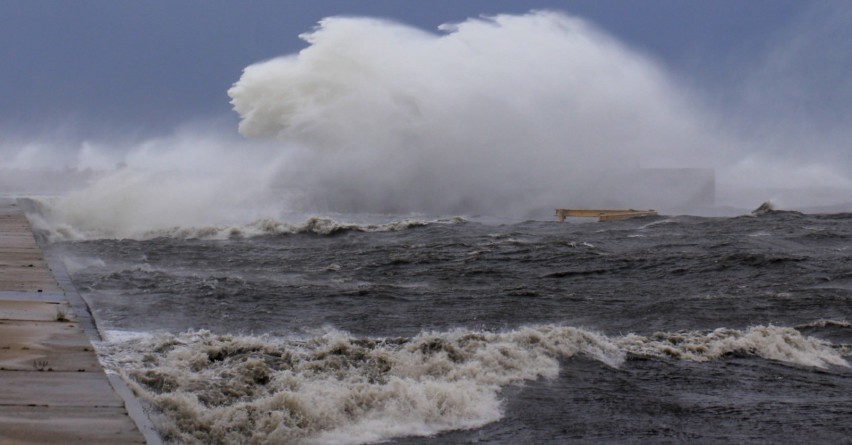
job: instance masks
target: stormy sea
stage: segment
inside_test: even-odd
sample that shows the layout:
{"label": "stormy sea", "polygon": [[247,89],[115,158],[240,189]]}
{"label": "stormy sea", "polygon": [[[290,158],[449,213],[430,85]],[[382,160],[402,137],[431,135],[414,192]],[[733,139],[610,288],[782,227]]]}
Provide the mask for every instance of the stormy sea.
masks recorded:
{"label": "stormy sea", "polygon": [[169,443],[441,444],[594,443],[843,443],[852,437],[852,368],[852,214],[807,214],[766,209],[736,217],[654,216],[609,223],[542,220],[512,221],[473,217],[435,218],[356,215],[311,218],[295,223],[263,219],[247,225],[158,231],[136,239],[55,240],[47,249],[61,258],[77,289],[88,302],[105,340],[97,348],[105,367],[124,376],[147,408],[163,439]]}
{"label": "stormy sea", "polygon": [[[28,216],[49,257],[57,259],[90,309],[104,339],[95,346],[106,369],[121,375],[145,406],[162,439],[168,444],[348,444],[851,443],[852,424],[852,213],[831,213],[850,209],[848,123],[840,113],[823,123],[796,106],[789,121],[770,113],[778,103],[751,92],[777,77],[773,69],[729,95],[751,99],[754,114],[708,100],[715,96],[640,49],[636,50],[583,19],[558,12],[536,11],[527,14],[480,17],[426,31],[384,19],[331,16],[303,35],[302,51],[248,65],[227,92],[239,120],[239,133],[218,123],[189,123],[157,138],[88,140],[77,149],[29,144],[15,160],[57,159],[80,168],[61,170],[83,184],[30,200]],[[609,222],[554,218],[553,208],[658,209],[659,215]],[[811,97],[781,81],[769,92]],[[796,33],[791,48],[811,52]],[[790,211],[829,206],[827,213]]]}

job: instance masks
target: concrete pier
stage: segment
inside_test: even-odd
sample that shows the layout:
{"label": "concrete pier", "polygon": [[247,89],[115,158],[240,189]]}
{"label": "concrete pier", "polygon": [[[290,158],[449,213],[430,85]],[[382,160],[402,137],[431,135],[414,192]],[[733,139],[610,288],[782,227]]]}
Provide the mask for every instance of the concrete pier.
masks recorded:
{"label": "concrete pier", "polygon": [[126,391],[115,376],[108,377],[99,363],[83,325],[89,314],[83,314],[70,303],[47,264],[35,240],[27,218],[14,201],[0,201],[0,444],[145,444],[147,438],[129,415],[125,401],[115,390]]}

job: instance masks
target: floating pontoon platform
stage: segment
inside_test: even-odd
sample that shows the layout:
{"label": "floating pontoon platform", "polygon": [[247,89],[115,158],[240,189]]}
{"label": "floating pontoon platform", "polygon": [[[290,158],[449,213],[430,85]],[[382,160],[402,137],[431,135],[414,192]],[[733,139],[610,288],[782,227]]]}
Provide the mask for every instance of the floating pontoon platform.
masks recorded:
{"label": "floating pontoon platform", "polygon": [[563,223],[566,217],[597,217],[599,222],[608,221],[618,221],[631,218],[649,216],[655,216],[659,214],[654,210],[635,210],[631,209],[625,210],[612,210],[590,209],[556,209],[556,215]]}

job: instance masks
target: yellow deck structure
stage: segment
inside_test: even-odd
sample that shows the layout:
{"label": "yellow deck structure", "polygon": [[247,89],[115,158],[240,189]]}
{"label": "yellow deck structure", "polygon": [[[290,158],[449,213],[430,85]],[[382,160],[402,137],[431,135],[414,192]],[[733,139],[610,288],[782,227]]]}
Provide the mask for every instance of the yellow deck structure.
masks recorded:
{"label": "yellow deck structure", "polygon": [[654,210],[635,210],[631,209],[625,210],[582,209],[556,209],[556,216],[563,222],[568,217],[585,217],[583,218],[593,217],[598,218],[599,222],[610,221],[618,221],[636,217],[655,216],[659,214]]}

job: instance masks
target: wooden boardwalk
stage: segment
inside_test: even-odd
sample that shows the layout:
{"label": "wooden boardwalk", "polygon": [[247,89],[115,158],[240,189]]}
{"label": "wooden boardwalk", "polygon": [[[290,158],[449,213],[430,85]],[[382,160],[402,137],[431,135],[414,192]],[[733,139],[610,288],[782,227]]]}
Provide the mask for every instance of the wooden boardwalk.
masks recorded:
{"label": "wooden boardwalk", "polygon": [[114,388],[116,377],[108,377],[99,363],[91,343],[78,316],[56,280],[36,243],[28,219],[13,201],[0,201],[0,444],[144,444],[150,433],[143,436],[133,419],[129,416],[125,401]]}

